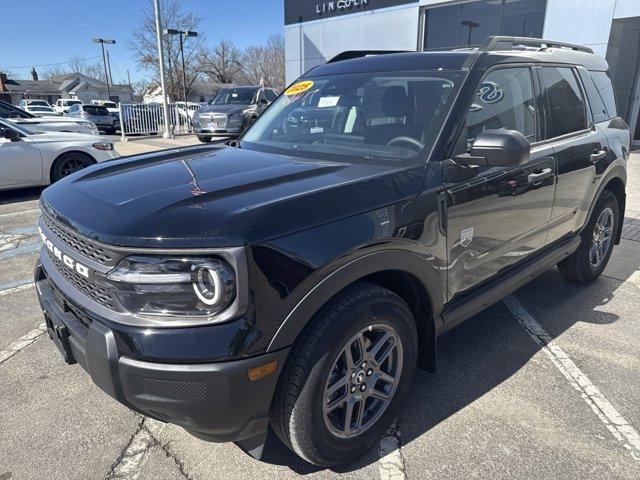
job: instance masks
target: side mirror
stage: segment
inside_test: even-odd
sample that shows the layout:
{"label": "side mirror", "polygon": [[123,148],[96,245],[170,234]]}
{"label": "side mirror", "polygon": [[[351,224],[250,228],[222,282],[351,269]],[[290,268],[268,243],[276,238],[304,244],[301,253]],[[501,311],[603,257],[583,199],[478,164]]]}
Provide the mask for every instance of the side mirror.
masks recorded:
{"label": "side mirror", "polygon": [[20,133],[18,131],[8,128],[7,128],[3,130],[2,134],[3,138],[10,140],[11,142],[15,142],[20,141],[21,137]]}
{"label": "side mirror", "polygon": [[487,130],[482,132],[476,137],[471,146],[470,153],[466,153],[455,156],[454,160],[458,163],[466,166],[477,165],[483,165],[501,167],[513,167],[524,164],[529,160],[530,152],[530,143],[522,133],[514,130]]}

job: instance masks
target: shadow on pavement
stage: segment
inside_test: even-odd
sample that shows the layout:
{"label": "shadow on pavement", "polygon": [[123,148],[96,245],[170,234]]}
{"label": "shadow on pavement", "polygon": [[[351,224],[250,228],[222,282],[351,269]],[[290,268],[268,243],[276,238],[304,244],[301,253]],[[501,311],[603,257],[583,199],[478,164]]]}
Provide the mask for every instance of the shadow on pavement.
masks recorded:
{"label": "shadow on pavement", "polygon": [[41,194],[45,187],[38,187],[24,188],[12,190],[0,191],[0,205],[4,205],[18,203],[33,200],[38,200]]}

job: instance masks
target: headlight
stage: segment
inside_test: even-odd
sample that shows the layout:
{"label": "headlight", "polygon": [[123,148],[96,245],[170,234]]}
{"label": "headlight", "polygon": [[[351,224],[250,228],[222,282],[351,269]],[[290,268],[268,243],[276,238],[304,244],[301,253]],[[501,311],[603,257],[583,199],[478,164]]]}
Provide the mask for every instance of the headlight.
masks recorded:
{"label": "headlight", "polygon": [[229,117],[231,119],[235,119],[243,117],[245,115],[245,111],[240,111],[230,114]]}
{"label": "headlight", "polygon": [[96,149],[105,151],[109,151],[114,149],[114,147],[112,143],[104,142],[97,142],[92,145],[92,147],[96,148]]}
{"label": "headlight", "polygon": [[124,308],[134,314],[188,317],[203,317],[216,315],[230,307],[236,296],[236,276],[231,266],[224,259],[212,258],[189,258],[137,256],[125,257],[113,270],[107,274],[107,278],[115,287],[120,301]]}

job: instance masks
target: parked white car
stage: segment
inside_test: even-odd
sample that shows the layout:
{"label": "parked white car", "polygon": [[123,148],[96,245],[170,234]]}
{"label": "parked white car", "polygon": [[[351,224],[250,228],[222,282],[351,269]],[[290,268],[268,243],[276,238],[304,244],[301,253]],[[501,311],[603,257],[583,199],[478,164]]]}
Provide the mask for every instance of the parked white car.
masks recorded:
{"label": "parked white car", "polygon": [[58,99],[53,107],[55,111],[62,114],[66,112],[72,105],[78,104],[82,105],[84,103],[80,100],[76,99]]}
{"label": "parked white car", "polygon": [[70,117],[54,116],[54,115],[38,117],[6,102],[0,100],[0,117],[11,121],[16,124],[23,125],[31,129],[43,131],[55,131],[98,135],[99,133],[96,125],[91,121]]}
{"label": "parked white car", "polygon": [[34,105],[24,105],[22,109],[38,117],[49,116],[53,116],[58,117],[62,115],[58,113],[50,106]]}
{"label": "parked white car", "polygon": [[0,190],[41,185],[47,185],[90,165],[119,157],[113,144],[105,141],[100,136],[62,132],[36,132],[22,125],[17,125],[7,120],[0,120]]}
{"label": "parked white car", "polygon": [[51,108],[51,106],[46,100],[34,99],[22,99],[18,105],[18,107],[25,109],[25,107],[32,106],[38,106],[47,107]]}
{"label": "parked white car", "polygon": [[113,101],[107,100],[92,100],[91,103],[93,105],[104,106],[111,113],[119,113],[119,108],[117,103]]}

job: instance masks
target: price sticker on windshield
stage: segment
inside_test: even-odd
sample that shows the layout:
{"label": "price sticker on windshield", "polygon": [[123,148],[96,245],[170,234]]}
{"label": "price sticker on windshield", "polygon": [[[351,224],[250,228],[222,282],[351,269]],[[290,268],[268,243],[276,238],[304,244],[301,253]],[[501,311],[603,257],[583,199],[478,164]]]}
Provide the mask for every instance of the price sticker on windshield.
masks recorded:
{"label": "price sticker on windshield", "polygon": [[302,81],[295,84],[288,88],[284,93],[284,94],[288,96],[292,96],[300,94],[312,88],[314,84],[314,82],[310,80]]}

